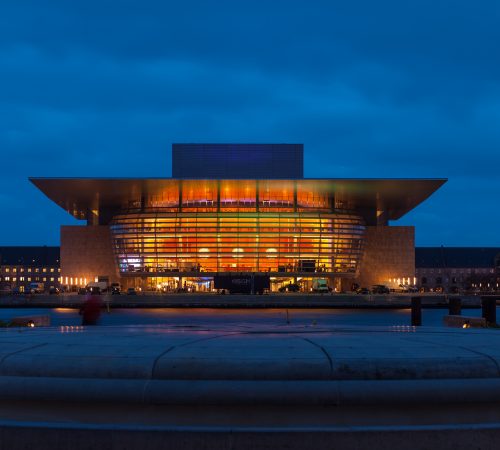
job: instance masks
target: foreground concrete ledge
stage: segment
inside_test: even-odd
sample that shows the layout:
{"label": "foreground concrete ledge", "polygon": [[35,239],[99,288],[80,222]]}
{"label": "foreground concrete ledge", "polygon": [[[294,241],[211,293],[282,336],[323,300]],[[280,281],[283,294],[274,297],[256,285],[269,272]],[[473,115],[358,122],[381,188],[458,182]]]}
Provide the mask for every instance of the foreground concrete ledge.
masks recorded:
{"label": "foreground concrete ledge", "polygon": [[443,324],[450,327],[465,328],[473,327],[474,328],[486,328],[487,324],[486,319],[482,317],[472,317],[457,315],[449,315],[443,317]]}
{"label": "foreground concrete ledge", "polygon": [[40,402],[60,402],[165,405],[215,406],[232,405],[249,406],[266,405],[349,406],[372,405],[426,405],[480,403],[500,403],[500,379],[469,380],[465,379],[432,380],[340,381],[217,381],[205,380],[201,381],[157,380],[120,380],[16,377],[0,377],[0,397],[5,401]]}
{"label": "foreground concrete ledge", "polygon": [[76,379],[185,381],[351,381],[469,379],[494,379],[500,377],[500,330],[398,327],[329,327],[303,326],[223,326],[215,328],[205,327],[161,326],[85,327],[78,326],[36,329],[0,329],[0,377],[10,377]]}
{"label": "foreground concrete ledge", "polygon": [[245,450],[266,449],[280,450],[327,449],[346,450],[359,449],[382,450],[397,448],[412,450],[434,449],[447,450],[467,450],[472,448],[484,450],[497,450],[500,433],[500,423],[479,425],[465,424],[452,426],[362,427],[284,427],[280,429],[227,427],[146,427],[94,426],[86,424],[58,425],[38,423],[29,423],[21,425],[0,422],[0,442],[5,449],[30,448],[57,450],[70,448],[76,450],[91,449],[96,450],[120,449],[125,450],[167,448],[182,450],[209,449]]}
{"label": "foreground concrete ledge", "polygon": [[260,326],[194,327],[145,326],[114,327],[71,327],[28,329],[2,329],[0,333],[0,398],[16,400],[115,402],[146,404],[286,404],[345,405],[411,402],[500,402],[500,330],[398,327],[364,327]]}
{"label": "foreground concrete ledge", "polygon": [[56,450],[110,449],[139,450],[160,448],[249,450],[259,448],[278,450],[313,449],[360,449],[380,450],[388,448],[458,450],[473,448],[497,450],[500,439],[500,371],[500,334],[499,330],[396,327],[357,327],[247,326],[222,327],[180,326],[68,327],[0,330],[0,448],[32,448]]}

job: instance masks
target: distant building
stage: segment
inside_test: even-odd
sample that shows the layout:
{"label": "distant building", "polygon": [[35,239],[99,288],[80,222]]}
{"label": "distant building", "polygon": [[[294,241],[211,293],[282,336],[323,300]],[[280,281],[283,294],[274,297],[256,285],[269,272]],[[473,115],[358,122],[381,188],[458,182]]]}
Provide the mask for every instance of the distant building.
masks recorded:
{"label": "distant building", "polygon": [[487,291],[498,291],[500,280],[500,247],[416,247],[415,252],[415,263],[417,283],[418,287],[428,290],[442,290],[448,292],[468,290]]}
{"label": "distant building", "polygon": [[[140,287],[144,289],[166,289],[211,290],[224,280],[251,287],[251,291],[275,290],[284,284],[300,284],[303,290],[310,291],[316,279],[326,279],[331,290],[350,290],[353,285],[368,286],[375,284],[415,284],[414,226],[390,226],[390,221],[398,220],[430,196],[445,183],[446,179],[385,179],[303,178],[303,144],[173,144],[173,178],[31,178],[31,182],[57,204],[77,219],[87,221],[83,226],[62,226],[61,231],[61,275],[64,286],[83,286],[92,281],[120,282],[123,287]],[[318,157],[317,165],[326,163]]]}
{"label": "distant building", "polygon": [[0,249],[0,286],[4,289],[11,289],[18,288],[20,292],[27,292],[29,284],[33,282],[43,283],[47,291],[51,287],[60,287],[60,247],[50,246],[2,246]]}

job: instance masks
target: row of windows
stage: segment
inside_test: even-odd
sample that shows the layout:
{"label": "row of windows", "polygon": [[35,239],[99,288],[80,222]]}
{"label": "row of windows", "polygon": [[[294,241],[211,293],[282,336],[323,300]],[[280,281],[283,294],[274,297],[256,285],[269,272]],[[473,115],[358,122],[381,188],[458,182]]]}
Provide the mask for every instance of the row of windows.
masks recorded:
{"label": "row of windows", "polygon": [[[216,207],[217,201],[220,201],[221,206],[228,205],[236,207],[240,210],[246,206],[254,207],[258,200],[261,206],[273,206],[280,207],[293,206],[295,202],[300,206],[308,208],[329,208],[332,203],[336,204],[340,199],[332,198],[329,185],[317,182],[313,185],[299,181],[281,180],[239,180],[186,180],[182,181],[174,180],[162,189],[162,191],[145,199],[145,207],[175,207],[181,202],[183,206],[208,207]],[[129,208],[140,207],[141,200],[137,199],[124,206]]]}
{"label": "row of windows", "polygon": [[30,267],[10,266],[2,266],[2,268],[1,269],[3,273],[23,273],[25,272],[30,273],[34,272],[35,273],[51,273],[60,272],[60,268],[52,267],[49,268],[45,267],[41,268],[37,267]]}
{"label": "row of windows", "polygon": [[428,277],[421,277],[420,281],[422,286],[431,285],[436,285],[451,284],[459,284],[467,281],[468,277],[454,276],[453,276],[449,278],[439,277],[432,278]]}
{"label": "row of windows", "polygon": [[[29,277],[19,276],[21,277],[13,276],[15,277],[7,276],[3,276],[5,277],[0,277],[0,281],[8,281],[17,282],[15,281],[24,282],[39,281],[43,281],[45,282],[50,280],[52,282],[56,281],[55,277]],[[57,281],[61,282],[61,278],[57,278]]]}
{"label": "row of windows", "polygon": [[433,273],[439,274],[443,273],[460,274],[483,273],[495,273],[495,268],[464,268],[442,269],[416,268],[416,273],[421,274],[435,274]]}

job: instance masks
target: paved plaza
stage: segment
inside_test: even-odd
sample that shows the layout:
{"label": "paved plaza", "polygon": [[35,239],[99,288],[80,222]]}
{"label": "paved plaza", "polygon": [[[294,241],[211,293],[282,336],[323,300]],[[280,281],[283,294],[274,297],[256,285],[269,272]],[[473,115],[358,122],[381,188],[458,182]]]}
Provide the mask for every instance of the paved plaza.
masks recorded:
{"label": "paved plaza", "polygon": [[[71,325],[43,328],[0,329],[0,419],[4,444],[14,441],[10,431],[23,427],[29,435],[51,439],[50,430],[73,430],[77,433],[92,433],[95,448],[104,448],[102,430],[114,430],[117,445],[129,432],[146,433],[153,449],[156,433],[166,433],[164,438],[173,442],[182,435],[184,444],[177,448],[195,448],[201,433],[208,433],[206,448],[249,448],[250,443],[268,439],[269,448],[295,448],[310,433],[318,448],[328,448],[331,436],[337,436],[340,448],[349,448],[355,441],[364,449],[361,436],[379,436],[370,443],[371,448],[383,448],[389,441],[401,446],[412,433],[426,439],[440,433],[453,445],[457,443],[447,435],[461,436],[463,445],[479,438],[483,444],[479,448],[493,448],[499,433],[500,414],[497,407],[500,397],[500,332],[496,329],[458,329],[403,326],[330,326],[314,324],[263,324],[246,322],[241,324],[191,324],[108,326],[83,327]],[[250,433],[254,438],[243,439],[240,446],[229,446],[227,439],[237,433]],[[289,433],[297,433],[297,439],[291,447]],[[417,440],[409,448],[420,448]],[[462,436],[463,430],[473,433]]]}

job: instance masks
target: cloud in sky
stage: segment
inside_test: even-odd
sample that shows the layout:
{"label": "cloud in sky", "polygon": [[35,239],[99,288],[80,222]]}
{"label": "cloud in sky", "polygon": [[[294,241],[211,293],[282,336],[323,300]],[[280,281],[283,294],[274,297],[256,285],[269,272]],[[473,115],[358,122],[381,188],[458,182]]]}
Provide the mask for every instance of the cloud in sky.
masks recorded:
{"label": "cloud in sky", "polygon": [[58,225],[76,222],[28,183],[26,176],[170,176],[170,143],[179,142],[304,142],[306,177],[449,177],[449,181],[441,190],[398,223],[416,225],[418,245],[500,245],[496,224],[500,221],[498,168],[500,161],[500,67],[497,48],[500,41],[500,2],[486,0],[475,4],[463,1],[349,1],[186,1],[180,2],[84,1],[3,1],[0,17],[0,145],[3,171],[0,183],[3,221],[0,227],[3,244],[58,244]]}

